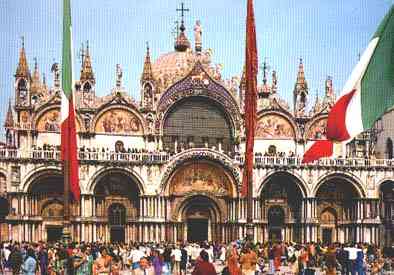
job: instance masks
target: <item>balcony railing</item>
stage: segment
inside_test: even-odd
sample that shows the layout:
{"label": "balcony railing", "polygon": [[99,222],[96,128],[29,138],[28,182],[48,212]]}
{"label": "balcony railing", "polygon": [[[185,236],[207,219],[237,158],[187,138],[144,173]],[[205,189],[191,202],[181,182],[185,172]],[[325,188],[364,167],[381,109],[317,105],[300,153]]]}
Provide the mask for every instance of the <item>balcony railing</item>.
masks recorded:
{"label": "balcony railing", "polygon": [[[394,159],[374,159],[352,158],[325,158],[306,164],[302,164],[302,158],[298,157],[285,157],[255,156],[255,166],[326,166],[349,167],[394,167]],[[167,152],[159,152],[121,153],[104,151],[106,152],[78,151],[78,159],[82,161],[106,161],[123,162],[146,163],[164,163],[169,161],[173,155]],[[0,159],[24,159],[47,160],[60,160],[60,151],[56,150],[37,150],[23,151],[16,149],[0,148]],[[240,155],[237,155],[233,158],[234,164],[242,165],[244,161],[244,156]]]}
{"label": "balcony railing", "polygon": [[[373,167],[377,166],[382,167],[382,166],[389,167],[391,166],[394,167],[394,159],[375,159],[353,158],[323,158],[313,162],[306,164],[302,164],[302,157],[277,157],[259,156],[255,156],[255,165],[262,166],[302,166],[300,165],[309,166],[329,166],[352,167]],[[241,165],[244,161],[244,157],[240,155],[235,157],[235,161]]]}

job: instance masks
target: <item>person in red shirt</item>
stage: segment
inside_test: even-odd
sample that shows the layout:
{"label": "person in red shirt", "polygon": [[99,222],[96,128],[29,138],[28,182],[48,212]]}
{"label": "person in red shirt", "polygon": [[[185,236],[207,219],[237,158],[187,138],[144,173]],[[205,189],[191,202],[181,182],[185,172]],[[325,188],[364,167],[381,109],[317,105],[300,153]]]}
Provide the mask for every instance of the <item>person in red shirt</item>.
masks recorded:
{"label": "person in red shirt", "polygon": [[212,263],[209,262],[209,258],[208,253],[204,250],[203,249],[200,253],[200,257],[201,261],[200,261],[196,264],[195,268],[192,273],[192,275],[216,275],[216,271]]}

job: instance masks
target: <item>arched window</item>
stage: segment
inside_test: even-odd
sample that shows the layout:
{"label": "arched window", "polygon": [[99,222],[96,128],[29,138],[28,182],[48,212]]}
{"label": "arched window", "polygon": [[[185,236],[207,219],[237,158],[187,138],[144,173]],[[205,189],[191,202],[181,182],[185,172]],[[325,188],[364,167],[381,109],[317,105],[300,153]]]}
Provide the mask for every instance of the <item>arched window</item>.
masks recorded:
{"label": "arched window", "polygon": [[83,87],[83,91],[86,92],[90,92],[91,90],[91,86],[89,82],[86,82]]}
{"label": "arched window", "polygon": [[392,159],[393,157],[393,142],[391,138],[388,138],[386,142],[386,155],[387,159]]}
{"label": "arched window", "polygon": [[124,225],[126,222],[126,210],[124,206],[118,203],[113,203],[108,209],[108,220],[110,225]]}
{"label": "arched window", "polygon": [[123,141],[116,141],[115,144],[115,152],[118,153],[125,152],[124,144]]}
{"label": "arched window", "polygon": [[271,144],[268,148],[268,153],[271,157],[272,156],[276,155],[276,146],[272,145]]}

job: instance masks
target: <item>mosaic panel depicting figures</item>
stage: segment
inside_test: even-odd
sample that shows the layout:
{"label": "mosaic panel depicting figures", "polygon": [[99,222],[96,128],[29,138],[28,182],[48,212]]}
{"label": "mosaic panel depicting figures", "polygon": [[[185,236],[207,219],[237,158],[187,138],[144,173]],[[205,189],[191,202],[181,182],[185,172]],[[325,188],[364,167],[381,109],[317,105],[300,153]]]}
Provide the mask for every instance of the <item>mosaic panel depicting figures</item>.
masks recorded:
{"label": "mosaic panel depicting figures", "polygon": [[[39,119],[36,125],[36,130],[40,132],[60,132],[60,117],[61,117],[59,109],[53,109],[44,113]],[[80,130],[80,126],[78,120],[76,120],[76,130],[78,131]]]}
{"label": "mosaic panel depicting figures", "polygon": [[277,138],[281,139],[288,138],[294,138],[295,136],[294,130],[292,126],[287,119],[281,116],[277,115],[265,115],[258,120],[256,126],[256,137],[263,138],[270,138],[272,139]]}
{"label": "mosaic panel depicting figures", "polygon": [[319,120],[313,124],[312,125],[308,133],[307,139],[317,140],[320,139],[326,139],[326,133],[327,123],[327,119],[321,119]]}
{"label": "mosaic panel depicting figures", "polygon": [[170,194],[178,195],[182,195],[189,192],[195,192],[202,191],[210,193],[221,196],[227,195],[231,195],[231,187],[229,179],[221,168],[211,165],[207,163],[193,163],[188,165],[184,166],[177,171],[173,178],[171,182],[170,189]]}
{"label": "mosaic panel depicting figures", "polygon": [[103,114],[98,120],[95,127],[95,132],[98,133],[121,134],[142,134],[142,126],[138,118],[134,114],[129,111],[121,109],[111,109]]}

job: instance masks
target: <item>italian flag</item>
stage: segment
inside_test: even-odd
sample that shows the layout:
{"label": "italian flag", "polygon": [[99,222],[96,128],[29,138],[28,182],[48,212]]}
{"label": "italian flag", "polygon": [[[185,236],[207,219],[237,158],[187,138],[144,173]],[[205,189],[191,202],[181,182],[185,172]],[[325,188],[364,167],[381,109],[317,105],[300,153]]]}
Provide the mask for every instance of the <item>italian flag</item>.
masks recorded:
{"label": "italian flag", "polygon": [[308,163],[323,157],[329,157],[333,155],[333,147],[334,143],[348,142],[359,134],[373,127],[374,123],[388,110],[394,105],[394,7],[393,5],[380,24],[378,28],[351,74],[342,91],[342,95],[337,101],[329,113],[327,124],[327,140],[316,141],[305,153],[303,157],[303,162]]}
{"label": "italian flag", "polygon": [[78,175],[77,143],[76,128],[74,102],[73,98],[72,55],[71,15],[70,0],[64,0],[63,13],[63,38],[62,61],[62,83],[61,106],[61,156],[64,166],[64,170],[65,184],[69,184],[69,189],[72,193],[75,200],[80,201],[79,173]]}

